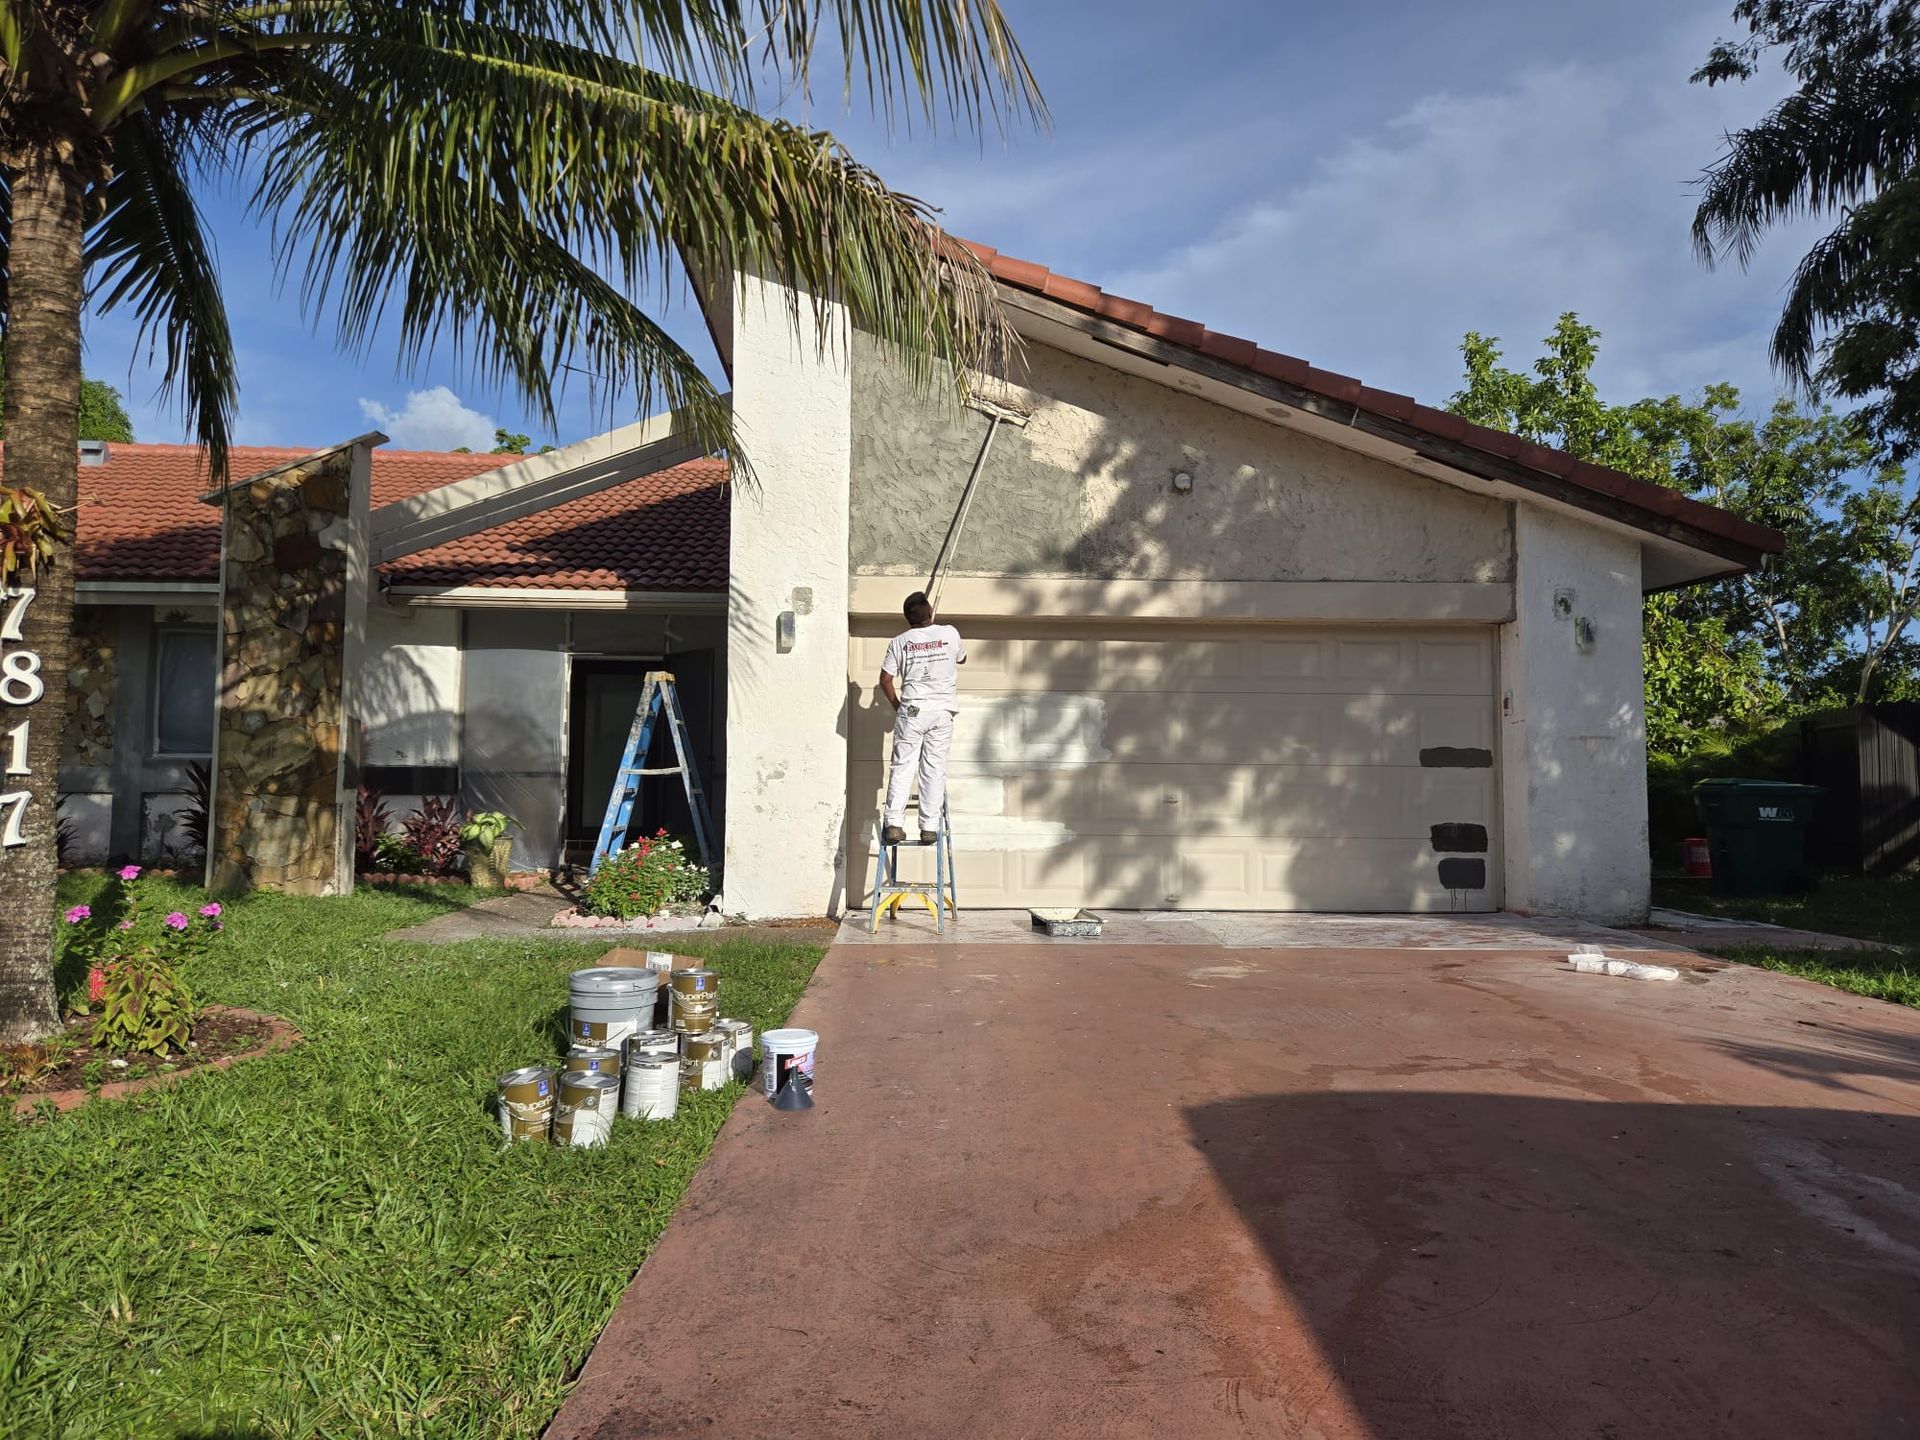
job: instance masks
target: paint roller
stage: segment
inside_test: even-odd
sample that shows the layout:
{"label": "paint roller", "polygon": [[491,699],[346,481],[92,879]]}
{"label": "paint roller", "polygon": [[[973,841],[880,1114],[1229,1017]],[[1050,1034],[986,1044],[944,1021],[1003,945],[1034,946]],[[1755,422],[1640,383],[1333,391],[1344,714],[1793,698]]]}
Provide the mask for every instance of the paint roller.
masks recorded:
{"label": "paint roller", "polygon": [[970,395],[964,403],[967,408],[986,415],[990,422],[925,588],[930,603],[937,613],[941,588],[998,431],[1002,424],[1024,429],[1032,411],[1010,403],[991,400],[979,395]]}

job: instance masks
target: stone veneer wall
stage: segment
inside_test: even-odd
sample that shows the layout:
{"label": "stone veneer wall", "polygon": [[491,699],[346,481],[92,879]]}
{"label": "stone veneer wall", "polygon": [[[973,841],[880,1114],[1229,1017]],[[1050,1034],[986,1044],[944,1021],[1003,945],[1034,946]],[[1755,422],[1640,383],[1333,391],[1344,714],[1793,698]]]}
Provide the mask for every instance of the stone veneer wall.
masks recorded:
{"label": "stone veneer wall", "polygon": [[68,680],[68,716],[65,763],[79,766],[106,766],[113,759],[116,670],[116,611],[104,606],[76,606]]}
{"label": "stone veneer wall", "polygon": [[343,814],[349,632],[357,607],[364,607],[364,552],[366,447],[354,444],[289,466],[229,491],[223,555],[222,642],[211,885],[222,892],[264,887],[302,894],[344,893],[352,888],[350,814]]}

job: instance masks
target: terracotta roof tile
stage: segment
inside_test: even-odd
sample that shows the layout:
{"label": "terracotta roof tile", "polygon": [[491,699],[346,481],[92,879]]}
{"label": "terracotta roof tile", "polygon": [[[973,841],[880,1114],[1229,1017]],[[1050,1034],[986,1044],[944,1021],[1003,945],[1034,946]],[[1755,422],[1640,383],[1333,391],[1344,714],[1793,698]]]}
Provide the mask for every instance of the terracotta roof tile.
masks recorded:
{"label": "terracotta roof tile", "polygon": [[[720,498],[727,464],[719,460],[695,462],[637,481],[397,562],[409,583],[574,588],[724,589],[727,582],[728,510]],[[76,576],[84,581],[218,582],[219,511],[200,499],[211,488],[200,449],[190,445],[110,444],[106,465],[79,467]],[[372,462],[370,501],[375,507],[504,467],[520,457],[375,449]],[[241,479],[313,453],[313,448],[241,446],[232,451],[230,474]],[[551,559],[541,569],[542,547]]]}
{"label": "terracotta roof tile", "polygon": [[1352,377],[1321,370],[1296,357],[1252,348],[1248,342],[1213,334],[1198,322],[1166,314],[1143,304],[1104,293],[1091,284],[1052,273],[1048,268],[1001,254],[993,247],[962,241],[1001,283],[1047,296],[1069,306],[1276,379],[1451,440],[1569,480],[1576,486],[1620,500],[1655,515],[1677,519],[1698,531],[1762,551],[1779,552],[1785,541],[1780,533],[1675,492],[1475,424],[1392,393],[1374,390]]}
{"label": "terracotta roof tile", "polygon": [[613,590],[724,591],[729,583],[729,523],[728,464],[722,459],[699,459],[607,488],[589,496],[411,555],[381,568],[393,584]]}

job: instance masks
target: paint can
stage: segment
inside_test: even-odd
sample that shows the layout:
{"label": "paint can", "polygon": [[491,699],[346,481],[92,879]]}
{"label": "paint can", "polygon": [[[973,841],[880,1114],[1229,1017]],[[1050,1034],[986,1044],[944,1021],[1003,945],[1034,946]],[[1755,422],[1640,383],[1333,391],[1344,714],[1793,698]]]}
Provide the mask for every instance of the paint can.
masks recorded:
{"label": "paint can", "polygon": [[768,1030],[761,1035],[762,1062],[762,1089],[769,1098],[774,1097],[788,1078],[795,1076],[809,1095],[813,1088],[818,1035],[810,1030],[795,1028]]}
{"label": "paint can", "polygon": [[642,1052],[630,1052],[621,1103],[621,1113],[629,1118],[648,1119],[671,1119],[676,1111],[680,1080],[681,1062],[677,1052],[653,1049]]}
{"label": "paint can", "polygon": [[714,971],[702,969],[675,971],[671,978],[673,1002],[672,1028],[683,1033],[696,1034],[709,1031],[718,1015],[717,1005],[719,978]]}
{"label": "paint can", "polygon": [[554,1073],[549,1067],[524,1067],[501,1077],[498,1083],[498,1115],[503,1134],[508,1142],[548,1139],[555,1103]]}
{"label": "paint can", "polygon": [[667,1029],[656,1028],[641,1031],[629,1037],[625,1043],[625,1053],[630,1058],[637,1050],[662,1049],[677,1056],[680,1038],[677,1033]]}
{"label": "paint can", "polygon": [[717,1089],[723,1087],[730,1078],[730,1050],[727,1040],[717,1033],[710,1032],[702,1034],[690,1034],[686,1037],[680,1072],[682,1089],[688,1091]]}
{"label": "paint can", "polygon": [[723,1036],[728,1044],[729,1078],[745,1081],[751,1077],[754,1060],[753,1047],[754,1033],[749,1021],[722,1017],[714,1023],[714,1032]]}
{"label": "paint can", "polygon": [[609,1073],[617,1078],[622,1072],[622,1049],[613,1047],[577,1043],[569,1047],[564,1060],[564,1072]]}
{"label": "paint can", "polygon": [[671,1015],[672,993],[670,981],[675,957],[671,952],[647,950],[644,958],[645,968],[660,977],[655,1013],[652,1023],[659,1028],[671,1029]]}
{"label": "paint can", "polygon": [[606,1144],[619,1099],[620,1083],[617,1077],[608,1074],[575,1071],[560,1076],[558,1102],[554,1110],[553,1143],[564,1146],[598,1147]]}
{"label": "paint can", "polygon": [[659,975],[651,970],[632,967],[598,967],[573,972],[569,979],[570,1018],[569,1040],[618,1049],[627,1036],[652,1026],[657,992],[661,982]]}
{"label": "paint can", "polygon": [[1711,850],[1708,839],[1702,837],[1688,837],[1683,842],[1683,871],[1690,878],[1712,878]]}

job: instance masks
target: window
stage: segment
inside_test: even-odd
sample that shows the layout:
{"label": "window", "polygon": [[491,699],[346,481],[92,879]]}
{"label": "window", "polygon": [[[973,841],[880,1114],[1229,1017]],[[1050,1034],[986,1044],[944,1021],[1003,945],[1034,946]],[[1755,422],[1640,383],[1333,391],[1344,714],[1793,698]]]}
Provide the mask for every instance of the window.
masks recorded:
{"label": "window", "polygon": [[156,631],[154,673],[154,753],[159,756],[206,757],[211,755],[215,715],[215,687],[218,669],[217,633],[209,628],[164,628]]}

